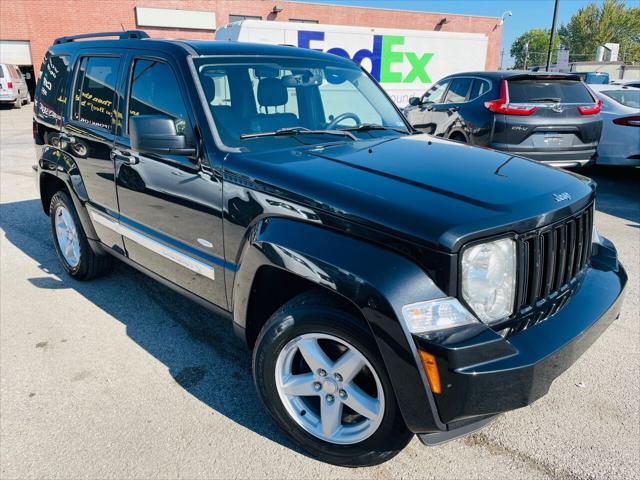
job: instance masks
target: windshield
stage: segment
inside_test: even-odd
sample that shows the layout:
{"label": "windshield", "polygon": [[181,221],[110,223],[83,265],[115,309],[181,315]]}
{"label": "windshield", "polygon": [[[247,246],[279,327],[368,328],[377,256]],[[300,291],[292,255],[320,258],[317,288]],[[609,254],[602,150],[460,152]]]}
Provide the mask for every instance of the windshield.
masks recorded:
{"label": "windshield", "polygon": [[[225,145],[249,151],[279,148],[296,145],[352,141],[409,133],[404,120],[376,83],[356,66],[349,66],[341,62],[288,58],[274,58],[228,59],[200,57],[195,63],[203,90],[218,132]],[[349,131],[351,135],[331,135],[337,131]],[[278,135],[257,135],[278,132]]]}

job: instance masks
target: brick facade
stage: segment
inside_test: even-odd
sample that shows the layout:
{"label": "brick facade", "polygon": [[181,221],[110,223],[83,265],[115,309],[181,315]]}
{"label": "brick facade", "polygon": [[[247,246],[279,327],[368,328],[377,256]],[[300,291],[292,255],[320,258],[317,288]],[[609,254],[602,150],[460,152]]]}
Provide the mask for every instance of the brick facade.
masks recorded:
{"label": "brick facade", "polygon": [[[14,0],[7,2],[0,0],[2,4],[0,19],[0,40],[29,40],[35,71],[38,76],[40,64],[46,50],[55,38],[60,36],[92,32],[142,28],[153,37],[190,38],[213,38],[214,31],[140,27],[136,25],[135,6],[214,11],[218,27],[229,22],[229,15],[246,15],[261,16],[263,20],[287,21],[291,18],[313,20],[326,24],[363,26],[420,30],[437,30],[457,32],[482,33],[488,35],[488,48],[485,69],[498,69],[499,63],[502,28],[498,25],[499,18],[354,7],[257,0],[30,0]],[[271,11],[276,4],[283,9],[276,15]],[[442,25],[438,24],[445,16],[448,21]]]}

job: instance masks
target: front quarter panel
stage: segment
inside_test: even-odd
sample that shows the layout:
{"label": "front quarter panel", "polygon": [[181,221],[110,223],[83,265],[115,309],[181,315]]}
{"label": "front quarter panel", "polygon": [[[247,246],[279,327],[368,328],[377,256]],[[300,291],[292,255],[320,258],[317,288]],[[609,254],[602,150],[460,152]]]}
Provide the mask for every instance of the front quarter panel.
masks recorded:
{"label": "front quarter panel", "polygon": [[414,432],[434,431],[445,428],[438,416],[434,400],[422,369],[418,367],[416,347],[400,319],[402,305],[445,296],[419,267],[402,256],[348,236],[327,230],[323,227],[291,219],[271,217],[259,220],[249,232],[235,276],[233,296],[234,321],[244,329],[249,297],[253,280],[259,268],[266,265],[283,269],[333,291],[350,301],[359,309],[371,329],[391,378],[396,396],[407,425]]}

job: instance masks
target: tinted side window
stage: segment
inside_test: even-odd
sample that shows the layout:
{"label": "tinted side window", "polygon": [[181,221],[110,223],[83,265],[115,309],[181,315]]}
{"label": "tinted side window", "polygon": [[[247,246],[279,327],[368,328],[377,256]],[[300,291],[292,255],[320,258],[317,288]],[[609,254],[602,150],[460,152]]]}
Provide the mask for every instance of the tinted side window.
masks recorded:
{"label": "tinted side window", "polygon": [[80,64],[74,97],[73,119],[100,128],[111,131],[114,121],[114,95],[120,59],[112,57],[83,57]]}
{"label": "tinted side window", "polygon": [[542,102],[583,103],[593,103],[593,99],[587,88],[582,82],[573,80],[526,79],[524,80],[508,81],[509,98],[513,103]]}
{"label": "tinted side window", "polygon": [[162,115],[171,117],[176,123],[177,133],[183,133],[185,129],[187,114],[184,102],[180,92],[179,84],[172,69],[165,63],[153,60],[141,60],[135,61],[131,79],[130,96],[128,107],[128,117],[139,115]]}
{"label": "tinted side window", "polygon": [[472,82],[472,78],[456,78],[451,81],[451,85],[447,93],[444,103],[460,103],[466,101],[467,94]]}
{"label": "tinted side window", "polygon": [[488,81],[478,79],[474,79],[472,89],[469,98],[470,101],[473,100],[486,93],[490,90],[490,85]]}
{"label": "tinted side window", "polygon": [[445,91],[450,82],[447,81],[445,82],[440,82],[435,85],[430,89],[426,93],[423,98],[423,102],[436,103],[440,102]]}
{"label": "tinted side window", "polygon": [[37,109],[37,114],[42,120],[52,124],[56,124],[63,114],[64,108],[67,102],[66,92],[66,88],[69,77],[69,58],[66,56],[54,56],[47,54],[43,62],[41,69],[41,74],[36,91]]}

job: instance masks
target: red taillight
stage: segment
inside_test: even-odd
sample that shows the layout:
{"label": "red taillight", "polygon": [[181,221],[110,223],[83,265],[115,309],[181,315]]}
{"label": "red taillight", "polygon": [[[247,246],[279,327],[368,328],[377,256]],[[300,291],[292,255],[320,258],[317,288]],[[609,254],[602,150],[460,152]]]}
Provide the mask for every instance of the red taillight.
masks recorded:
{"label": "red taillight", "polygon": [[13,87],[13,86],[12,82],[8,81],[10,82],[7,82],[7,87],[8,89],[12,89]]}
{"label": "red taillight", "polygon": [[507,81],[503,79],[500,85],[500,98],[490,101],[485,102],[485,107],[493,112],[508,115],[512,115],[527,116],[533,114],[539,107],[528,105],[509,104],[509,101],[507,85]]}
{"label": "red taillight", "polygon": [[640,127],[640,115],[636,115],[638,116],[631,116],[627,117],[617,118],[613,120],[613,123],[617,125],[625,126]]}
{"label": "red taillight", "polygon": [[578,106],[577,108],[580,114],[583,115],[593,115],[598,114],[601,110],[602,104],[602,100],[598,99],[595,104],[587,106]]}

